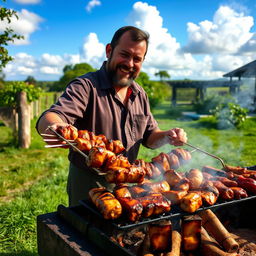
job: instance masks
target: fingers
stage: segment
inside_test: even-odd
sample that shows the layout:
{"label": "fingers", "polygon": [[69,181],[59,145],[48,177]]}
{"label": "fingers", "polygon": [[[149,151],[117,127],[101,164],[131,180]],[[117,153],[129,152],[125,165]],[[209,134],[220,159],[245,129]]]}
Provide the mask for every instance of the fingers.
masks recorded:
{"label": "fingers", "polygon": [[46,143],[47,144],[52,146],[53,147],[59,147],[66,148],[68,147],[67,143],[57,136],[52,130],[57,131],[58,131],[59,128],[64,127],[70,126],[69,124],[63,123],[56,123],[50,126],[46,129],[44,134],[40,134],[43,138],[43,139]]}
{"label": "fingers", "polygon": [[172,129],[168,131],[168,135],[170,139],[170,144],[174,145],[175,146],[181,146],[185,143],[187,142],[187,135],[185,131],[181,128],[176,128]]}

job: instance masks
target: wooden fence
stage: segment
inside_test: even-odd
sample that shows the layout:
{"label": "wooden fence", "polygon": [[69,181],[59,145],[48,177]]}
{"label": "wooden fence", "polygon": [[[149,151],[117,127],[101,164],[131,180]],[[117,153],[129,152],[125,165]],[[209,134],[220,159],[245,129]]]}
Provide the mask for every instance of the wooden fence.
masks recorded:
{"label": "wooden fence", "polygon": [[40,116],[42,112],[49,108],[52,104],[56,102],[61,93],[46,93],[42,94],[40,98],[34,102],[28,103],[25,91],[18,94],[17,100],[18,100],[16,108],[12,107],[0,107],[0,119],[4,124],[12,129],[14,137],[17,138],[18,143],[19,147],[24,148],[29,148],[31,141],[31,120]]}

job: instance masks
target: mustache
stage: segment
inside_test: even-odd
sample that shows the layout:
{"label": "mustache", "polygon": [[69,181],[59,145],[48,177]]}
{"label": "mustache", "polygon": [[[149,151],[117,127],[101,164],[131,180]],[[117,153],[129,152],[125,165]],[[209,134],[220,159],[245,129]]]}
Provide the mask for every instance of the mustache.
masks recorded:
{"label": "mustache", "polygon": [[130,68],[127,66],[123,64],[121,64],[116,67],[119,68],[120,68],[128,72],[132,72],[132,73],[136,71],[136,69],[134,68]]}

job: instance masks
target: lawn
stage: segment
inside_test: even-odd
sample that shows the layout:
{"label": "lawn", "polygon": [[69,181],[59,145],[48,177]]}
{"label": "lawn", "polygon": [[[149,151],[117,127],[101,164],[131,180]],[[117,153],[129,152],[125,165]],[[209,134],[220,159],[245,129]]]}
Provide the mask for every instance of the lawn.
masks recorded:
{"label": "lawn", "polygon": [[[32,144],[30,149],[18,149],[13,146],[13,139],[10,130],[2,125],[0,128],[1,135],[0,142],[0,220],[0,255],[25,256],[37,255],[36,232],[36,216],[49,212],[56,211],[57,205],[62,204],[67,205],[66,184],[68,165],[67,154],[67,150],[63,149],[45,149],[44,144],[39,136],[33,128],[32,131]],[[256,137],[256,118],[248,118],[243,127],[239,130],[235,129],[221,130],[216,129],[216,123],[210,118],[204,118],[197,120],[187,120],[174,118],[169,114],[170,104],[166,102],[154,110],[154,115],[162,129],[168,129],[172,127],[181,127],[187,132],[190,143],[219,156],[227,163],[231,165],[235,165],[246,166],[255,165],[255,156],[256,150],[254,144]],[[198,152],[192,152],[192,162],[180,168],[181,171],[186,171],[193,167],[199,168],[204,165],[209,164],[221,168],[220,161],[217,160]],[[147,161],[161,152],[168,152],[175,147],[168,145],[156,150],[141,148],[138,158],[142,158]],[[35,127],[35,120],[33,120],[32,127]]]}

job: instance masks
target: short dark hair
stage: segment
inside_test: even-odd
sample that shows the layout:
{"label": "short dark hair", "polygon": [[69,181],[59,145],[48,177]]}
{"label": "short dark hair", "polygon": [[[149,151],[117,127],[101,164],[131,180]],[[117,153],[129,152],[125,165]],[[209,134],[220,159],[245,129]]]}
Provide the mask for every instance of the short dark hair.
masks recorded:
{"label": "short dark hair", "polygon": [[126,26],[119,28],[115,33],[110,44],[112,48],[113,51],[116,46],[117,46],[121,37],[125,32],[129,31],[131,36],[132,41],[137,42],[145,41],[146,43],[146,50],[145,55],[146,55],[148,47],[149,39],[149,33],[138,28],[133,26]]}

